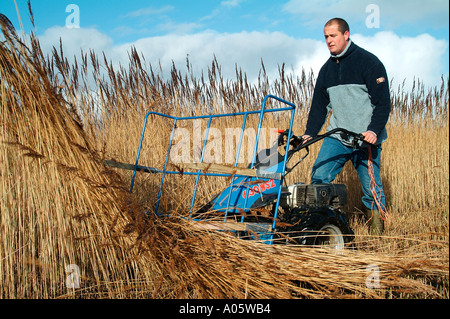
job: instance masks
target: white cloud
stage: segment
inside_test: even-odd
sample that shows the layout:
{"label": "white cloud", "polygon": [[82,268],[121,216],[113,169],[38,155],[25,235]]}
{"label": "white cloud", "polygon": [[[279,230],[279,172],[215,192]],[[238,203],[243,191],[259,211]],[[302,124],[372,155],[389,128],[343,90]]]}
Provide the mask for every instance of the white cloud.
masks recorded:
{"label": "white cloud", "polygon": [[56,47],[59,51],[60,41],[61,38],[64,53],[66,57],[70,58],[75,55],[79,55],[81,49],[85,52],[89,52],[89,49],[95,49],[96,52],[100,53],[103,51],[107,52],[113,48],[113,40],[109,37],[96,29],[90,28],[69,28],[56,26],[46,30],[39,38],[42,50],[46,52],[50,53],[53,47]]}
{"label": "white cloud", "polygon": [[[205,32],[193,34],[171,34],[163,36],[143,38],[129,44],[115,45],[111,38],[94,29],[70,29],[62,27],[54,27],[49,29],[39,38],[44,52],[50,52],[52,46],[59,47],[59,38],[62,38],[65,56],[69,57],[80,54],[80,48],[87,53],[91,48],[100,56],[103,51],[114,64],[128,65],[128,52],[133,45],[155,69],[160,64],[165,72],[170,72],[173,61],[180,72],[186,71],[186,59],[188,55],[195,75],[200,76],[202,71],[205,75],[215,55],[219,63],[224,79],[234,79],[236,64],[245,73],[250,81],[256,80],[261,69],[261,59],[263,60],[266,71],[271,80],[278,78],[278,67],[285,63],[287,72],[301,73],[303,67],[308,72],[311,68],[316,75],[320,68],[330,55],[323,41],[295,38],[279,32],[249,32],[229,33]],[[371,37],[356,34],[351,36],[355,43],[377,55],[385,65],[390,79],[394,79],[394,86],[406,79],[409,84],[415,76],[429,86],[439,85],[448,49],[448,41],[436,39],[428,34],[424,34],[414,37],[401,37],[391,32],[380,32]],[[443,76],[448,76],[448,72]]]}
{"label": "white cloud", "polygon": [[353,35],[352,38],[357,44],[375,54],[382,61],[386,68],[389,76],[393,81],[393,86],[396,87],[405,80],[406,88],[410,88],[414,78],[419,78],[425,85],[432,86],[439,85],[441,75],[448,75],[448,69],[446,74],[442,74],[444,60],[449,58],[444,56],[448,46],[448,42],[444,40],[439,40],[427,34],[419,35],[415,37],[400,37],[392,32],[380,32],[372,37],[367,37],[360,35]]}
{"label": "white cloud", "polygon": [[[188,54],[195,73],[201,74],[202,69],[205,74],[215,55],[221,67],[222,75],[226,78],[234,78],[236,65],[246,73],[249,79],[256,80],[261,67],[261,58],[271,80],[278,76],[277,67],[285,62],[288,69],[292,67],[297,68],[299,61],[304,59],[313,60],[320,45],[319,41],[304,39],[297,39],[278,32],[245,32],[226,34],[222,34],[214,32],[204,32],[195,34],[183,35],[177,35],[173,34],[164,36],[141,39],[133,43],[123,45],[119,48],[124,51],[132,45],[139,51],[143,52],[147,60],[156,63],[160,61],[162,66],[169,71],[173,60],[177,67],[184,68]],[[313,67],[309,64],[303,66],[308,69]],[[322,60],[326,59],[326,54]]]}

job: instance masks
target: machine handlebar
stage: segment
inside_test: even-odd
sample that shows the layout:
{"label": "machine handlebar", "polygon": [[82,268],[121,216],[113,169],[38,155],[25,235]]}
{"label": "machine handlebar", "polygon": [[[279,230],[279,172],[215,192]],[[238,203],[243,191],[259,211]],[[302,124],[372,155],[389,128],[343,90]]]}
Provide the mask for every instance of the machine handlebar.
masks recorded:
{"label": "machine handlebar", "polygon": [[[357,148],[361,147],[363,143],[370,144],[365,141],[365,137],[361,133],[357,133],[341,128],[336,128],[323,134],[315,136],[308,140],[304,141],[300,136],[296,138],[301,140],[301,143],[295,146],[293,150],[298,151],[311,145],[323,139],[328,136],[338,133],[340,133],[341,137],[342,138],[350,142],[351,142],[352,146]],[[353,138],[350,141],[349,138]]]}
{"label": "machine handlebar", "polygon": [[[313,144],[329,136],[334,134],[339,133],[342,138],[349,141],[353,147],[357,148],[361,148],[363,144],[370,145],[370,143],[365,142],[365,137],[361,133],[357,133],[341,128],[336,128],[325,133],[311,138],[305,141],[303,140],[302,136],[298,136],[292,135],[291,138],[290,144],[293,148],[288,153],[287,161],[297,152],[303,149],[307,149],[307,154],[298,161],[294,166],[287,170],[288,173],[297,166],[309,153],[308,147]],[[289,130],[284,130],[286,131],[278,130],[280,134],[278,138],[278,146],[286,145],[289,134]]]}

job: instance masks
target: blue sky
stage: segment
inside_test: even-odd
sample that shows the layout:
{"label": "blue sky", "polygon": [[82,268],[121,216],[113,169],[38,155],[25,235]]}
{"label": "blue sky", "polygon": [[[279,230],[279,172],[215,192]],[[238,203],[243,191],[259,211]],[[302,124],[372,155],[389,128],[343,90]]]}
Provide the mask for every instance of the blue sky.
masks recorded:
{"label": "blue sky", "polygon": [[[447,0],[371,0],[367,1],[355,0],[257,0],[185,1],[178,0],[154,1],[42,0],[35,0],[31,2],[34,15],[36,30],[44,50],[49,50],[62,39],[66,56],[79,54],[80,48],[84,50],[92,49],[100,54],[103,50],[113,62],[126,64],[127,53],[133,45],[140,51],[152,65],[160,64],[169,71],[172,61],[181,69],[185,66],[186,55],[190,58],[193,68],[199,73],[206,70],[215,55],[221,65],[225,76],[233,77],[236,63],[251,79],[256,77],[263,59],[269,75],[276,78],[278,66],[285,63],[291,72],[298,73],[303,69],[317,71],[329,56],[323,40],[323,25],[328,19],[338,16],[345,18],[350,24],[352,39],[359,45],[373,52],[384,62],[390,76],[397,83],[417,77],[423,80],[426,85],[439,85],[441,75],[448,76],[449,6]],[[0,13],[5,14],[20,29],[14,0],[0,0]],[[23,21],[25,32],[30,32],[31,28],[26,0],[16,0]],[[79,18],[79,28],[68,28],[75,23],[74,14]],[[70,3],[76,5],[79,11],[65,10]]]}

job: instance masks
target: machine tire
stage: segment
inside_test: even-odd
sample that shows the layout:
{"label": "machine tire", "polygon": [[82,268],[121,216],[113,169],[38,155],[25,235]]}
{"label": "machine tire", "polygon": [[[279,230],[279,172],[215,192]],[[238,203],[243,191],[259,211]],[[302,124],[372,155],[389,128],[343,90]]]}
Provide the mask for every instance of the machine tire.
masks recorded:
{"label": "machine tire", "polygon": [[342,250],[346,244],[352,241],[354,237],[354,233],[349,226],[348,220],[344,214],[338,211],[331,209],[321,209],[319,210],[312,210],[305,212],[293,211],[294,216],[294,220],[298,220],[290,230],[298,233],[295,237],[297,242],[300,244],[325,247],[329,247],[338,250]]}
{"label": "machine tire", "polygon": [[341,250],[345,248],[345,238],[340,228],[334,223],[330,222],[325,224],[317,230],[309,230],[310,235],[306,239],[306,245],[310,245],[320,247],[328,247],[337,251]]}

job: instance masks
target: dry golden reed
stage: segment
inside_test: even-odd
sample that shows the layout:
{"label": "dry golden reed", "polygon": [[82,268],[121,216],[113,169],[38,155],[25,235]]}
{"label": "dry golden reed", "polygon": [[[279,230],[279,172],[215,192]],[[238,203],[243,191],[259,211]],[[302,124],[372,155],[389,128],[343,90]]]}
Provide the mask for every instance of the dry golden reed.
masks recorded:
{"label": "dry golden reed", "polygon": [[[0,298],[372,298],[448,298],[448,79],[440,89],[421,96],[399,93],[393,94],[393,116],[389,129],[391,137],[385,148],[383,178],[386,183],[392,220],[384,237],[372,237],[368,235],[362,219],[356,214],[352,221],[356,234],[355,249],[336,254],[324,249],[284,245],[271,245],[237,239],[225,233],[200,231],[180,215],[186,215],[185,201],[191,196],[190,180],[177,177],[167,183],[162,207],[174,216],[161,219],[144,211],[153,207],[156,195],[152,190],[156,182],[151,175],[139,175],[139,183],[149,186],[128,194],[130,173],[104,167],[104,158],[133,163],[145,112],[152,110],[174,115],[232,112],[258,108],[263,96],[271,92],[298,105],[296,134],[301,134],[314,83],[313,73],[296,78],[284,74],[284,65],[280,67],[280,78],[270,83],[263,65],[257,84],[249,84],[243,71],[237,68],[235,81],[223,81],[217,60],[213,61],[207,77],[195,78],[187,60],[188,72],[184,78],[173,66],[170,79],[166,80],[132,48],[129,66],[116,70],[104,55],[102,63],[94,52],[81,53],[80,62],[69,63],[61,48],[55,48],[50,58],[44,57],[35,35],[20,40],[7,17],[0,15],[0,24],[4,39],[0,44],[0,92],[1,108],[0,131],[0,197]],[[170,129],[165,122],[154,120],[151,124],[152,134],[162,136],[142,160],[159,165],[164,156],[167,141],[163,136]],[[350,200],[348,211],[359,212],[358,183],[349,167],[340,178],[354,195]],[[206,201],[217,188],[215,180],[207,179],[200,184],[199,201]],[[379,289],[367,288],[368,270],[374,264],[380,269]],[[70,264],[80,268],[80,288],[67,286]],[[308,171],[302,168],[289,178],[308,182]],[[272,119],[267,127],[284,128],[284,120]],[[312,149],[303,167],[309,167],[318,149]],[[216,125],[221,129],[240,126],[232,121]]]}

